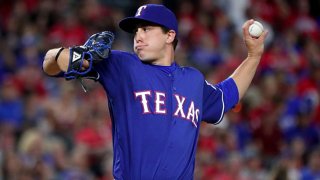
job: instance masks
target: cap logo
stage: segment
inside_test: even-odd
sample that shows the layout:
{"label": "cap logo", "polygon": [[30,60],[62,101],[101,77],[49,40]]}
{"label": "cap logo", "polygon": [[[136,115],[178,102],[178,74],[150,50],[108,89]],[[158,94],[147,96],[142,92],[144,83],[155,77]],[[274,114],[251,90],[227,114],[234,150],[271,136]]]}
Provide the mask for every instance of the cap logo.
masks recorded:
{"label": "cap logo", "polygon": [[136,17],[141,15],[141,12],[142,10],[147,8],[147,6],[145,5],[140,7],[139,7],[135,15]]}

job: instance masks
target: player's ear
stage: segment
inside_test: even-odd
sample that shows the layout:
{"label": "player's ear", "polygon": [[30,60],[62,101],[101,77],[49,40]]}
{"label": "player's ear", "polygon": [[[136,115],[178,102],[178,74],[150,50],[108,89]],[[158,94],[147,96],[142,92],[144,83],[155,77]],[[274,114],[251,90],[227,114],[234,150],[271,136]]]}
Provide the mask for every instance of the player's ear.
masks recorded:
{"label": "player's ear", "polygon": [[169,43],[172,43],[174,41],[176,34],[174,30],[169,30],[167,33],[168,37],[167,35],[167,41],[165,42]]}

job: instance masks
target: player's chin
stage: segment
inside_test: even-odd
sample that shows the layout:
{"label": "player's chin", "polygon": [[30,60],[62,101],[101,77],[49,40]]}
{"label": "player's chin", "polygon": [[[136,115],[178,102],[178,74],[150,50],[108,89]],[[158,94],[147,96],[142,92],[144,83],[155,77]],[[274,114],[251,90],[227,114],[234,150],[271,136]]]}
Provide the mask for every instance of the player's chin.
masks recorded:
{"label": "player's chin", "polygon": [[149,58],[145,57],[147,56],[139,56],[138,54],[139,59],[144,63],[149,63],[147,64],[151,63],[152,65],[153,61],[151,58]]}
{"label": "player's chin", "polygon": [[136,48],[134,51],[137,56],[141,59],[142,55],[143,56],[140,50],[136,50]]}
{"label": "player's chin", "polygon": [[145,53],[141,52],[142,51],[137,51],[136,53],[138,57],[139,57],[141,61],[148,61],[148,59]]}
{"label": "player's chin", "polygon": [[138,52],[136,53],[137,55],[140,59],[141,60],[143,61],[144,59],[144,55],[141,53]]}
{"label": "player's chin", "polygon": [[142,62],[148,63],[152,63],[153,62],[155,58],[153,58],[153,56],[149,53],[145,53],[142,51],[137,51],[136,53],[139,58]]}

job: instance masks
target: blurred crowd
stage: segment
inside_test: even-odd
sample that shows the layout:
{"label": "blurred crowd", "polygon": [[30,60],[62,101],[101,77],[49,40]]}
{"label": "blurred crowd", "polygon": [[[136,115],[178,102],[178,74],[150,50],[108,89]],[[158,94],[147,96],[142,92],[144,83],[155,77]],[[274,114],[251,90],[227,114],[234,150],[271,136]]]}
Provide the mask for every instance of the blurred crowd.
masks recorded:
{"label": "blurred crowd", "polygon": [[42,72],[42,62],[46,51],[50,48],[83,44],[91,34],[106,30],[113,31],[117,37],[112,49],[132,51],[132,37],[119,29],[117,24],[123,17],[134,14],[136,8],[145,3],[161,3],[174,10],[179,20],[179,40],[175,60],[182,66],[194,66],[203,72],[208,81],[215,84],[228,77],[246,56],[246,51],[242,38],[242,25],[245,20],[252,18],[261,22],[269,32],[264,54],[254,80],[245,97],[236,107],[226,114],[221,124],[214,126],[202,122],[199,138],[195,172],[195,180],[253,180],[276,179],[305,180],[320,179],[320,6],[320,0],[181,0],[171,1],[152,0],[148,1],[74,0],[14,0],[0,2],[0,175],[0,179],[17,180],[42,179],[83,179],[112,180],[112,149],[111,122],[104,91],[98,83],[86,81],[89,92],[84,94],[79,82],[49,77]]}

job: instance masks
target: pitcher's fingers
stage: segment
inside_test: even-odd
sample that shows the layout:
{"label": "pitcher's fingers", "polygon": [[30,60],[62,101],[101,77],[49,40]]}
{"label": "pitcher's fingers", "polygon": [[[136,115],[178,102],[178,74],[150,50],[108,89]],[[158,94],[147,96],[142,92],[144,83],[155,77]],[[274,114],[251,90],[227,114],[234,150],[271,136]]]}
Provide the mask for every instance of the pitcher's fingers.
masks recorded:
{"label": "pitcher's fingers", "polygon": [[250,36],[249,31],[249,26],[255,22],[253,21],[255,20],[252,19],[248,20],[243,24],[242,29],[244,37],[246,37]]}
{"label": "pitcher's fingers", "polygon": [[90,64],[88,60],[84,60],[82,66],[83,67],[86,69],[89,68]]}
{"label": "pitcher's fingers", "polygon": [[260,37],[258,38],[261,39],[262,41],[266,41],[264,40],[266,39],[268,34],[269,34],[268,30],[264,30]]}

